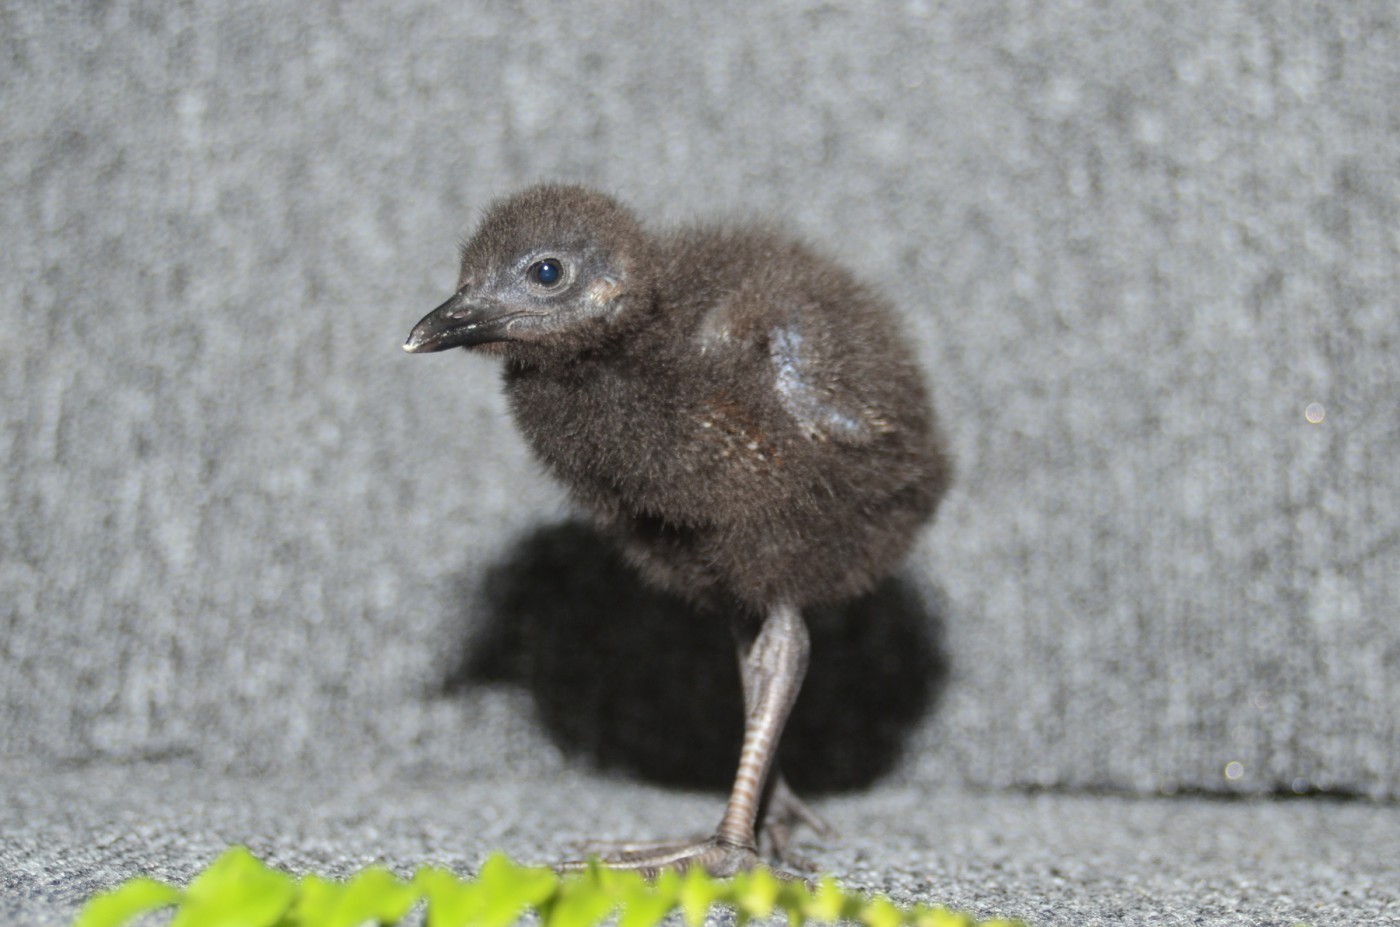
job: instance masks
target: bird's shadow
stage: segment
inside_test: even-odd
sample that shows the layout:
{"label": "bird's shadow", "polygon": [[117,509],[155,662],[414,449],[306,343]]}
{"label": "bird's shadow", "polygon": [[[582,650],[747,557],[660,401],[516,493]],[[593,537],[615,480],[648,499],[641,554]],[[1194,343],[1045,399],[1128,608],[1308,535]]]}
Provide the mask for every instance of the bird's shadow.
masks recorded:
{"label": "bird's shadow", "polygon": [[[725,617],[647,587],[592,527],[573,521],[535,529],[486,572],[483,596],[467,596],[475,576],[459,577],[463,640],[459,659],[441,684],[446,697],[483,685],[516,684],[530,692],[545,731],[567,755],[672,787],[727,789],[735,770],[742,726],[741,689],[733,641]],[[812,642],[809,673],[781,744],[781,766],[794,788],[811,794],[866,788],[895,766],[914,727],[935,707],[948,678],[939,595],[928,601],[909,581],[894,577],[860,599],[805,611]]]}

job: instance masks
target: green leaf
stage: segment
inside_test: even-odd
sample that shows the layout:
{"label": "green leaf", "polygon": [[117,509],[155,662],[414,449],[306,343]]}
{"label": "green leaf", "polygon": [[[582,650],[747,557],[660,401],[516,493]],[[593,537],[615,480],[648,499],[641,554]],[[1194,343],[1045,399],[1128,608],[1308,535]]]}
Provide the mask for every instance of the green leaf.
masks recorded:
{"label": "green leaf", "polygon": [[419,898],[411,886],[402,882],[386,869],[376,866],[367,868],[354,877],[345,887],[336,919],[327,921],[323,927],[355,927],[369,919],[381,924],[395,924],[403,918]]}
{"label": "green leaf", "polygon": [[148,878],[138,878],[127,881],[113,890],[95,896],[83,906],[73,923],[73,927],[119,927],[140,915],[179,903],[182,893],[175,888]]}
{"label": "green leaf", "polygon": [[308,875],[297,881],[297,897],[285,916],[285,922],[294,927],[317,927],[328,922],[344,892],[344,886],[315,875]]}
{"label": "green leaf", "polygon": [[860,913],[860,920],[869,927],[899,927],[902,920],[902,913],[890,902],[881,896],[868,903]]}
{"label": "green leaf", "polygon": [[686,871],[680,885],[679,902],[685,920],[689,927],[701,927],[709,907],[720,893],[718,885],[699,867],[690,867]]}
{"label": "green leaf", "polygon": [[478,884],[481,897],[481,906],[477,922],[482,927],[510,927],[526,907],[535,907],[553,894],[558,884],[558,878],[551,870],[539,867],[521,867],[513,863],[501,853],[491,854],[482,866],[478,875]]}
{"label": "green leaf", "polygon": [[793,927],[800,927],[805,920],[858,921],[864,927],[1023,927],[1019,921],[976,921],[968,915],[921,905],[901,909],[883,897],[872,899],[842,889],[828,876],[813,891],[799,881],[779,881],[770,870],[760,868],[721,882],[695,867],[682,874],[668,868],[650,883],[634,871],[606,869],[595,862],[583,873],[560,880],[551,870],[516,865],[498,853],[485,860],[475,881],[465,881],[445,869],[423,867],[407,885],[383,867],[369,867],[342,884],[311,874],[297,881],[264,865],[242,847],[227,850],[196,877],[185,892],[149,879],[134,879],[87,902],[72,927],[123,927],[132,919],[164,907],[178,906],[169,927],[361,927],[366,924],[398,925],[420,898],[426,900],[425,927],[509,927],[532,907],[540,913],[541,927],[595,927],[620,906],[616,927],[652,927],[679,906],[688,927],[701,927],[713,904],[732,905],[741,923],[785,912]]}
{"label": "green leaf", "polygon": [[972,927],[972,921],[968,916],[940,907],[917,906],[909,912],[908,921],[916,927]]}
{"label": "green leaf", "polygon": [[357,927],[368,922],[379,924],[397,924],[418,899],[418,893],[381,867],[371,867],[362,871],[347,883],[334,883],[313,875],[303,878],[298,884],[298,896],[288,916],[289,927]]}
{"label": "green leaf", "polygon": [[426,898],[426,927],[465,927],[476,922],[483,901],[478,883],[463,883],[451,872],[439,868],[423,867],[415,874],[412,885],[420,895]]}
{"label": "green leaf", "polygon": [[814,898],[804,882],[793,880],[781,883],[775,905],[786,912],[790,927],[797,927],[805,922],[808,916],[808,910],[812,904]]}
{"label": "green leaf", "polygon": [[606,881],[590,874],[580,878],[567,879],[560,884],[556,893],[541,905],[541,913],[546,927],[594,927],[618,905],[618,895],[609,890],[612,880]]}
{"label": "green leaf", "polygon": [[734,878],[732,882],[733,899],[741,921],[750,917],[757,918],[767,918],[772,914],[781,889],[781,884],[768,868],[757,868],[748,873],[742,873]]}
{"label": "green leaf", "polygon": [[833,878],[828,876],[821,879],[815,893],[811,895],[802,912],[811,919],[827,922],[835,922],[841,918],[845,905],[846,897]]}
{"label": "green leaf", "polygon": [[635,873],[625,873],[631,877],[620,882],[621,911],[617,927],[652,927],[677,906],[681,889],[681,878],[675,870],[667,869],[660,873],[654,883],[650,883]]}
{"label": "green leaf", "polygon": [[295,884],[289,876],[266,867],[244,847],[233,847],[225,852],[191,882],[170,927],[273,927],[293,903],[296,892]]}

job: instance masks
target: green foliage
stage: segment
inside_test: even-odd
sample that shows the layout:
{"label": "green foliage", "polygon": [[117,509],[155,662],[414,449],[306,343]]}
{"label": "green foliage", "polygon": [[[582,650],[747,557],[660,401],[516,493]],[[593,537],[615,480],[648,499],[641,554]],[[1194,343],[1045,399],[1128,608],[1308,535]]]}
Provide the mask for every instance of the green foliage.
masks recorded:
{"label": "green foliage", "polygon": [[544,927],[593,927],[616,913],[616,927],[651,927],[678,909],[689,927],[699,927],[713,904],[733,908],[739,923],[784,915],[791,927],[814,922],[847,921],[869,927],[1014,927],[1014,922],[976,922],[968,916],[937,907],[900,908],[883,898],[869,898],[842,890],[829,876],[812,888],[801,882],[780,880],[763,868],[725,880],[715,880],[696,868],[681,874],[667,870],[651,883],[636,874],[593,866],[584,872],[561,877],[549,869],[518,866],[498,853],[485,860],[475,880],[464,880],[441,868],[423,867],[407,882],[380,867],[371,867],[342,882],[310,875],[297,879],[265,866],[246,849],[234,846],[209,865],[183,891],[148,878],[133,879],[87,902],[72,927],[120,927],[147,913],[174,907],[171,927],[354,927],[398,924],[421,901],[427,927],[508,927],[533,910]]}

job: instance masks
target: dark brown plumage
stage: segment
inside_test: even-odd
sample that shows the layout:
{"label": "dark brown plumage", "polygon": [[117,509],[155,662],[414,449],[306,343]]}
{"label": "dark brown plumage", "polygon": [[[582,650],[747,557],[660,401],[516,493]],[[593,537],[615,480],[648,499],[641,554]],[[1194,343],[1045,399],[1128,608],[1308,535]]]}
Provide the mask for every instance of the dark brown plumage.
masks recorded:
{"label": "dark brown plumage", "polygon": [[414,328],[404,349],[416,353],[462,346],[504,357],[506,391],[517,422],[544,464],[597,519],[649,581],[698,601],[730,608],[740,645],[747,718],[744,749],[733,793],[718,832],[710,840],[625,850],[608,862],[649,871],[665,866],[701,865],[722,874],[756,862],[755,824],[762,805],[777,832],[794,818],[815,820],[772,771],[775,746],[805,671],[807,639],[799,611],[803,605],[859,594],[895,569],[938,503],[950,476],[922,378],[894,319],[880,299],[838,266],[776,232],[762,228],[700,227],[652,236],[617,201],[585,188],[547,185],[532,188],[495,204],[463,251],[457,293]]}

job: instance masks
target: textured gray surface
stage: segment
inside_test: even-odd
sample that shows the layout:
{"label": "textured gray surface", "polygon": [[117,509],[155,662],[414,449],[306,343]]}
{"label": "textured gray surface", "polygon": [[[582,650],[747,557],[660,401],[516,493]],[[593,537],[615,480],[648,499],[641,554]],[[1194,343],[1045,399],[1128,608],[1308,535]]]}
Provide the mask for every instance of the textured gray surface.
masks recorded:
{"label": "textured gray surface", "polygon": [[[897,901],[941,903],[982,916],[1018,916],[1039,927],[1117,925],[1382,925],[1400,922],[1400,885],[1393,860],[1400,858],[1400,809],[1324,800],[1233,802],[1197,798],[1147,799],[972,793],[907,786],[824,802],[821,809],[844,836],[825,845],[802,842],[811,860],[855,888],[885,892]],[[0,803],[0,916],[22,924],[60,925],[91,892],[140,873],[181,884],[230,843],[245,843],[263,860],[291,871],[341,875],[378,861],[405,875],[424,862],[468,873],[492,850],[503,849],[521,861],[550,861],[570,852],[569,840],[704,832],[719,814],[713,796],[670,793],[626,783],[575,776],[486,782],[456,777],[376,777],[359,774],[263,779],[209,776],[186,764],[74,769],[27,779],[24,767],[0,767],[0,776],[14,776]]]}
{"label": "textured gray surface", "polygon": [[[823,778],[818,748],[800,751],[817,786],[1040,785],[1152,791],[1322,789],[1400,796],[1400,193],[1400,27],[1393,2],[1335,4],[987,3],[667,7],[590,4],[1,4],[0,274],[0,753],[50,762],[184,755],[210,771],[332,769],[347,764],[492,777],[554,777],[584,758],[652,773],[717,699],[669,695],[670,716],[624,714],[649,676],[589,672],[609,652],[681,671],[692,639],[665,640],[667,608],[569,565],[600,565],[588,542],[539,531],[568,514],[509,426],[490,364],[479,358],[406,358],[397,344],[453,282],[454,242],[489,198],[538,178],[584,180],[616,192],[656,223],[735,212],[776,216],[883,288],[907,315],[954,445],[961,480],[907,573],[930,604],[865,633],[812,684],[811,705],[859,689],[836,728],[859,735],[898,715],[872,764]],[[605,649],[568,634],[622,603],[651,614],[649,637],[608,629]],[[557,588],[583,619],[526,594]],[[509,667],[470,666],[485,640]],[[938,679],[911,693],[907,673],[923,665]],[[514,622],[549,634],[505,641]]]}

